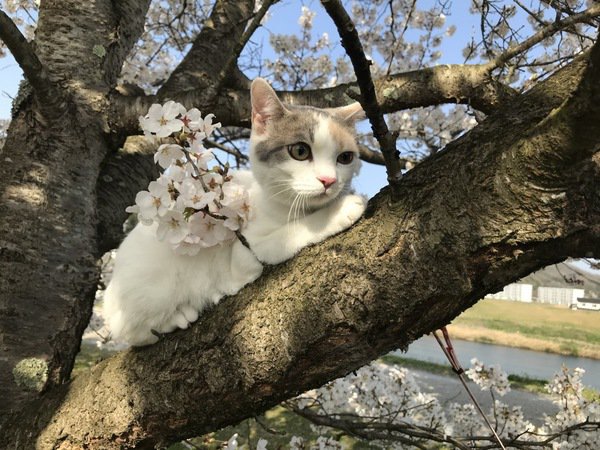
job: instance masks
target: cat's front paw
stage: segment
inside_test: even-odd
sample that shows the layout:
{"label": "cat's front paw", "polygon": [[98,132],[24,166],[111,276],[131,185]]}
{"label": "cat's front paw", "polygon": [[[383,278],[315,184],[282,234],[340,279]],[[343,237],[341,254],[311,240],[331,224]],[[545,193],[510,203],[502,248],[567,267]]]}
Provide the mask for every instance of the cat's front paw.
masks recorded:
{"label": "cat's front paw", "polygon": [[340,205],[336,217],[339,231],[345,230],[354,224],[363,214],[366,208],[367,202],[367,198],[361,195],[351,194],[352,195],[347,195],[340,199]]}

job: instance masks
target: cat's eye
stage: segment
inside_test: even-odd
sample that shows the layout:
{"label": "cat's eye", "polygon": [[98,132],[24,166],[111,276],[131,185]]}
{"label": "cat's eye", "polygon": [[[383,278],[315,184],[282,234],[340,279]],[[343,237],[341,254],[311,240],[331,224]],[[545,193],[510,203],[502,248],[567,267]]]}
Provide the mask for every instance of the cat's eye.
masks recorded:
{"label": "cat's eye", "polygon": [[346,165],[351,163],[353,161],[354,157],[355,156],[353,152],[348,151],[342,153],[338,155],[337,160],[338,163]]}
{"label": "cat's eye", "polygon": [[299,142],[288,146],[288,152],[291,157],[299,161],[303,161],[308,159],[312,156],[310,147],[307,143]]}

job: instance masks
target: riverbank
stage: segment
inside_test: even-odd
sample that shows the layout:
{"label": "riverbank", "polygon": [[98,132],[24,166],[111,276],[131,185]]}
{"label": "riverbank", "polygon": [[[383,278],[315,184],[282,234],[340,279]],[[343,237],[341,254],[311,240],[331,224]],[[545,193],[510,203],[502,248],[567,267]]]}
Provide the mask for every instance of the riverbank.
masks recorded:
{"label": "riverbank", "polygon": [[564,355],[585,357],[600,360],[600,311],[590,311],[573,310],[552,305],[486,299],[481,301],[454,320],[448,328],[452,337],[473,342],[490,343],[506,346]]}
{"label": "riverbank", "polygon": [[[433,374],[453,377],[457,376],[449,364],[439,364],[401,356],[390,354],[381,358],[382,361],[389,364],[393,364],[413,370],[424,371]],[[526,391],[537,394],[548,394],[545,387],[548,381],[515,374],[509,374],[508,377],[512,388]]]}

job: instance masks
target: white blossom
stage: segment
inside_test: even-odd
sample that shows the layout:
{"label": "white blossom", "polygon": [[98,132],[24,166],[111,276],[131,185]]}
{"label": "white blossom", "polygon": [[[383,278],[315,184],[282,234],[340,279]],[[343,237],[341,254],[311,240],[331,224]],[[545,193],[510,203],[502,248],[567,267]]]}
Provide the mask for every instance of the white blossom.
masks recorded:
{"label": "white blossom", "polygon": [[215,129],[221,128],[221,122],[215,123],[212,122],[215,117],[215,114],[209,114],[202,120],[198,121],[198,130],[204,132],[205,136],[209,136],[213,133]]}
{"label": "white blossom", "polygon": [[180,104],[173,101],[167,101],[164,105],[154,104],[150,107],[148,114],[139,118],[141,128],[153,135],[159,138],[163,138],[181,130],[183,126],[183,122],[177,117],[185,112],[185,108]]}
{"label": "white blossom", "polygon": [[162,138],[171,137],[175,142],[160,145],[153,159],[164,171],[157,180],[150,183],[148,190],[139,192],[136,197],[136,204],[126,209],[129,213],[137,213],[140,222],[146,225],[156,223],[156,235],[159,240],[169,243],[176,253],[189,255],[196,255],[200,249],[221,244],[236,237],[235,233],[243,228],[249,217],[249,200],[246,188],[232,181],[234,177],[228,174],[228,168],[210,168],[209,164],[214,158],[213,152],[204,148],[203,140],[219,127],[221,123],[213,123],[213,113],[203,117],[198,109],[193,108],[188,111],[181,105],[174,102],[168,102],[164,105],[152,105],[148,114],[139,120],[145,134]]}
{"label": "white blossom", "polygon": [[304,440],[302,437],[296,436],[292,436],[290,440],[289,445],[290,450],[302,450],[304,447]]}
{"label": "white blossom", "polygon": [[181,203],[181,209],[188,207],[200,210],[213,203],[217,197],[216,191],[205,191],[201,182],[192,178],[186,178],[181,183],[178,189],[179,195],[176,202]]}
{"label": "white blossom", "polygon": [[168,186],[159,180],[157,181],[153,181],[149,184],[148,191],[141,191],[137,193],[135,201],[136,201],[136,205],[126,209],[127,212],[137,213],[140,221],[145,224],[151,224],[157,217],[161,217],[165,215],[172,203],[171,197],[168,191]]}
{"label": "white blossom", "polygon": [[483,390],[488,390],[493,391],[503,396],[510,391],[510,386],[508,380],[508,376],[506,372],[502,371],[499,365],[486,366],[476,358],[472,358],[471,363],[472,367],[465,371],[466,375],[473,381]]}
{"label": "white blossom", "polygon": [[183,150],[181,146],[176,144],[163,144],[159,146],[157,151],[154,156],[154,161],[159,164],[163,168],[167,168],[174,163],[174,161],[181,159],[184,155]]}
{"label": "white blossom", "polygon": [[236,432],[228,441],[226,446],[225,449],[226,450],[237,450],[238,448],[238,443],[237,441],[238,435]]}
{"label": "white blossom", "polygon": [[[188,132],[191,131],[197,131],[201,129],[201,125],[202,121],[201,112],[196,108],[191,108],[191,109],[182,114],[180,119],[182,122],[184,131]],[[202,136],[200,140],[204,138],[206,136]]]}
{"label": "white blossom", "polygon": [[298,24],[303,28],[307,29],[311,29],[313,24],[313,20],[316,15],[316,13],[305,6],[302,6],[301,11],[301,15],[298,20]]}
{"label": "white blossom", "polygon": [[167,242],[171,244],[178,244],[187,236],[188,232],[189,226],[182,213],[174,210],[168,210],[158,223],[158,227],[156,232],[159,240]]}

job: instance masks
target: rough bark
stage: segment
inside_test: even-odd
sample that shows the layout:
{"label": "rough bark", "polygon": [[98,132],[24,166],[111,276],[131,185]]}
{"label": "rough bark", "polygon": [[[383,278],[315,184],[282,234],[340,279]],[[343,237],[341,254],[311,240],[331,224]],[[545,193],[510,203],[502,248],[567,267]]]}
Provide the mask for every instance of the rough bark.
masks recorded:
{"label": "rough bark", "polygon": [[303,251],[297,258],[269,270],[256,282],[204,314],[190,330],[171,334],[153,346],[121,352],[65,385],[46,394],[8,422],[0,436],[10,449],[18,442],[26,448],[148,448],[210,431],[253,415],[289,397],[351,371],[383,353],[406,345],[419,336],[445,324],[488,292],[492,292],[538,268],[572,256],[600,256],[600,138],[598,102],[598,47],[591,66],[584,57],[487,119],[484,123],[408,173],[402,180],[400,201],[391,204],[386,189],[370,201],[366,216],[349,231]]}
{"label": "rough bark", "polygon": [[149,182],[158,177],[159,172],[153,156],[156,150],[156,145],[148,141],[142,136],[134,136],[129,138],[117,152],[113,153],[104,161],[97,186],[98,240],[98,250],[100,254],[118,247],[123,237],[123,225],[129,214],[124,210],[132,204],[138,191],[147,189]]}
{"label": "rough bark", "polygon": [[[126,199],[143,184],[151,169],[140,167],[123,187],[113,181],[144,151],[115,150],[131,130],[137,131],[137,119],[155,99],[170,97],[215,113],[224,124],[248,126],[249,102],[244,78],[235,67],[221,96],[208,96],[212,75],[222,69],[250,17],[253,2],[217,1],[210,19],[187,55],[157,96],[127,98],[116,93],[115,84],[122,62],[141,32],[149,0],[79,2],[47,0],[40,5],[35,52],[44,69],[42,80],[33,81],[33,93],[20,102],[8,133],[0,167],[0,440],[5,448],[148,448],[211,430],[255,414],[285,398],[340,375],[443,324],[483,296],[537,268],[568,256],[599,255],[600,184],[598,48],[591,64],[584,57],[522,98],[490,79],[482,66],[443,66],[391,77],[377,84],[384,111],[449,102],[469,103],[485,112],[501,109],[475,130],[412,171],[401,183],[402,197],[392,205],[385,191],[371,201],[367,215],[352,230],[305,251],[291,262],[272,268],[256,283],[206,313],[190,331],[171,334],[155,346],[121,353],[65,385],[90,312],[98,273],[95,263],[99,248],[113,244]],[[332,106],[347,103],[347,85],[325,90],[282,94],[287,102]],[[44,102],[44,95],[59,90],[59,102]],[[11,44],[20,46],[30,62],[31,50],[18,39]],[[34,376],[38,368],[48,379]],[[98,225],[98,217],[112,217]]]}
{"label": "rough bark", "polygon": [[[202,96],[212,87],[215,75],[219,73],[226,64],[236,45],[243,33],[247,22],[252,16],[254,1],[246,0],[233,2],[225,0],[217,0],[209,18],[205,23],[186,56],[159,90],[158,94],[162,97],[168,96],[192,89],[198,90]],[[198,103],[205,104],[205,100]]]}
{"label": "rough bark", "polygon": [[[375,87],[382,111],[388,113],[411,108],[439,105],[448,103],[467,104],[485,113],[490,113],[515,96],[516,92],[511,88],[493,79],[484,65],[441,65],[434,67],[392,75],[384,79],[375,80]],[[250,127],[250,104],[248,85],[243,89],[224,89],[220,95],[207,103],[204,90],[196,89],[175,93],[170,93],[169,98],[177,100],[189,108],[202,105],[216,115],[224,125]],[[138,117],[146,113],[152,103],[160,102],[163,97],[160,93],[156,96],[152,95],[133,97],[115,95],[113,99],[115,106],[115,130],[120,133],[129,134],[139,133]],[[309,104],[319,107],[333,107],[347,104],[353,100],[346,94],[350,91],[360,94],[356,83],[348,83],[329,88],[296,92],[277,92],[284,101],[291,104]]]}
{"label": "rough bark", "polygon": [[[54,89],[60,89],[62,102],[49,110],[34,82],[34,92],[19,104],[8,131],[8,138],[2,150],[3,163],[0,167],[0,385],[0,417],[19,408],[28,399],[35,398],[41,390],[50,389],[68,379],[83,331],[89,319],[98,271],[96,265],[97,254],[95,189],[102,160],[110,148],[106,140],[108,95],[120,68],[120,63],[137,38],[131,34],[112,47],[122,19],[111,1],[83,2],[47,0],[40,8],[35,51],[45,70],[44,82],[51,83]],[[98,46],[108,50],[104,59],[93,49]],[[142,2],[138,14],[144,14]]]}

